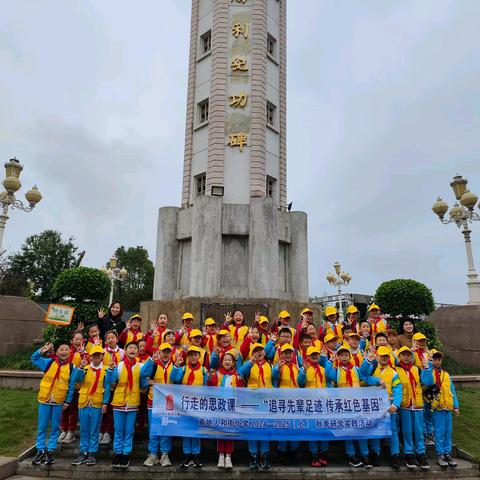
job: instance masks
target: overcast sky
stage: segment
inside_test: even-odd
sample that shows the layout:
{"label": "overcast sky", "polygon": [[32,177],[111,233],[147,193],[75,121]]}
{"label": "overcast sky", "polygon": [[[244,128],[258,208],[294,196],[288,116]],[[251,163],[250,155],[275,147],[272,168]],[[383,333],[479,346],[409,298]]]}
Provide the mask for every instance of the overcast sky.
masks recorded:
{"label": "overcast sky", "polygon": [[[467,300],[465,251],[462,236],[454,225],[442,226],[429,209],[439,193],[451,205],[453,197],[448,183],[457,172],[469,178],[471,190],[480,194],[480,2],[476,0],[349,0],[288,0],[288,197],[296,209],[309,214],[309,281],[311,294],[334,293],[324,278],[337,259],[353,277],[349,291],[372,294],[381,281],[396,278],[413,278],[428,284],[438,302],[463,303]],[[191,0],[93,1],[17,0],[3,3],[0,18],[0,159],[2,164],[14,155],[24,163],[23,192],[36,182],[45,198],[30,215],[15,211],[8,222],[3,245],[10,252],[17,251],[27,236],[51,227],[75,238],[80,250],[86,249],[85,266],[101,266],[118,246],[144,245],[154,259],[158,207],[180,204]],[[472,227],[474,254],[480,267],[480,222]]]}

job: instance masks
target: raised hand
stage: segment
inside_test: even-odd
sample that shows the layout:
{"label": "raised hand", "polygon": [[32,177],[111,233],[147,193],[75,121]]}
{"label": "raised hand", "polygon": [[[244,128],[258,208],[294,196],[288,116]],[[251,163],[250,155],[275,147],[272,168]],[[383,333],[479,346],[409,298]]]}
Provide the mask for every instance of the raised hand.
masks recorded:
{"label": "raised hand", "polygon": [[302,317],[301,326],[301,327],[303,330],[306,329],[308,325],[308,320],[307,322],[306,318]]}
{"label": "raised hand", "polygon": [[233,320],[232,314],[231,312],[227,312],[224,316],[225,318],[225,322],[226,324],[230,324]]}
{"label": "raised hand", "polygon": [[155,351],[152,357],[152,360],[155,362],[159,361],[161,357],[160,355],[160,351],[158,350],[156,351]]}
{"label": "raised hand", "polygon": [[217,345],[216,344],[213,348],[213,352],[217,353],[215,354],[219,356],[220,356],[221,352],[221,350],[219,346]]}
{"label": "raised hand", "polygon": [[182,358],[181,352],[178,352],[176,353],[175,364],[178,368],[179,367],[184,363],[183,356]]}
{"label": "raised hand", "polygon": [[426,356],[422,356],[421,362],[423,370],[424,369],[428,369],[429,367],[429,361],[427,357]]}
{"label": "raised hand", "polygon": [[156,327],[156,320],[151,320],[150,325],[150,329],[153,331]]}
{"label": "raised hand", "polygon": [[280,359],[278,363],[278,365],[280,369],[285,365],[285,361],[284,359]]}
{"label": "raised hand", "polygon": [[45,354],[53,350],[53,344],[51,342],[47,342],[44,346],[41,347],[40,352],[43,354]]}
{"label": "raised hand", "polygon": [[98,317],[99,319],[103,319],[106,315],[106,311],[105,311],[102,306],[98,311],[97,314],[98,312]]}
{"label": "raised hand", "polygon": [[84,322],[80,321],[77,326],[77,330],[79,331],[83,331],[84,329]]}
{"label": "raised hand", "polygon": [[272,333],[271,335],[270,333],[269,339],[274,343],[276,343],[278,339],[278,333]]}
{"label": "raised hand", "polygon": [[261,312],[257,311],[256,313],[255,311],[255,323],[258,323],[261,315]]}
{"label": "raised hand", "polygon": [[128,319],[125,321],[126,327],[127,330],[131,328],[131,321],[132,320]]}

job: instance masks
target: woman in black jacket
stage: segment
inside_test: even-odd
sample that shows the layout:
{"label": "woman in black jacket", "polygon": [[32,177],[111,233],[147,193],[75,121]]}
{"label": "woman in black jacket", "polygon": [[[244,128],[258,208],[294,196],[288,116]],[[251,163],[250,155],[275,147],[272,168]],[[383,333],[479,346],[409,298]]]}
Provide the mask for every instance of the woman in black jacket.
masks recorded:
{"label": "woman in black jacket", "polygon": [[106,333],[111,330],[115,330],[119,336],[126,327],[125,321],[122,319],[123,311],[121,304],[117,301],[113,301],[109,308],[108,313],[101,307],[98,311],[98,324],[100,331],[101,338],[104,339]]}

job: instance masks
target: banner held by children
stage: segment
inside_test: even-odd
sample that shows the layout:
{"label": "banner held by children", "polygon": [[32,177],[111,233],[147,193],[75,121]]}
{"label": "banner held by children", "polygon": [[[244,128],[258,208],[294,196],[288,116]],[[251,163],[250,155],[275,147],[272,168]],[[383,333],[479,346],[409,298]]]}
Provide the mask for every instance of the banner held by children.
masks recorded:
{"label": "banner held by children", "polygon": [[165,384],[154,384],[154,392],[151,429],[155,435],[168,436],[181,436],[238,440],[334,440],[383,438],[391,436],[391,425],[388,410],[390,404],[386,390],[378,387],[361,388],[309,389],[215,389],[201,386],[197,387]]}

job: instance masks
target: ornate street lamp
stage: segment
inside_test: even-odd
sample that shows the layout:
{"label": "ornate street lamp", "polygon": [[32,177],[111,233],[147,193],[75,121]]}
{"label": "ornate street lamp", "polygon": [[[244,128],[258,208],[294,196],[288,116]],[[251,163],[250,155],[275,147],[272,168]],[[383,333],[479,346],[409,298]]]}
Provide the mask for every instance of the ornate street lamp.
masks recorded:
{"label": "ornate street lamp", "polygon": [[336,286],[338,291],[339,305],[339,319],[342,323],[344,318],[343,311],[342,298],[342,294],[341,287],[349,284],[352,278],[350,274],[341,270],[341,265],[339,262],[335,262],[333,266],[336,274],[330,273],[325,277],[331,286]]}
{"label": "ornate street lamp", "polygon": [[109,306],[111,305],[113,300],[114,282],[116,281],[123,282],[127,278],[128,274],[127,270],[122,266],[114,254],[107,263],[107,267],[101,267],[100,270],[106,274],[110,278],[111,284],[109,299]]}
{"label": "ornate street lamp", "polygon": [[433,212],[435,213],[443,224],[455,223],[458,228],[462,228],[462,233],[464,236],[467,258],[468,271],[467,272],[467,283],[469,294],[469,304],[480,304],[480,282],[474,266],[473,253],[471,243],[469,224],[475,221],[480,221],[480,215],[474,211],[475,205],[478,201],[478,197],[467,189],[468,180],[464,178],[460,175],[456,175],[450,185],[457,201],[450,210],[448,220],[445,216],[449,208],[446,202],[439,197],[432,207]]}
{"label": "ornate street lamp", "polygon": [[18,209],[26,212],[30,212],[39,203],[42,198],[41,194],[36,186],[26,192],[25,197],[28,203],[28,206],[24,205],[21,200],[16,199],[15,194],[21,187],[22,185],[19,178],[22,171],[23,167],[17,159],[13,158],[8,162],[4,164],[5,170],[6,171],[5,178],[2,183],[6,191],[0,192],[0,207],[1,211],[0,218],[0,253],[2,250],[2,242],[7,220],[8,220],[8,209]]}

